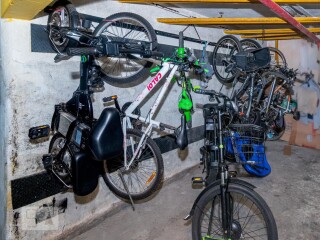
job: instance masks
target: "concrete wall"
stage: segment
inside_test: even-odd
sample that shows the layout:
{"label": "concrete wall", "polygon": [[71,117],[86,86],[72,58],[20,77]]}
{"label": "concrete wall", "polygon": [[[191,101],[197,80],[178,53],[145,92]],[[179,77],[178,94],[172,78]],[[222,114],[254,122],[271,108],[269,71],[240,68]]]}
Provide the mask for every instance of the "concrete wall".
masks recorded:
{"label": "concrete wall", "polygon": [[[306,40],[302,39],[301,40],[279,41],[279,48],[285,56],[288,64],[288,67],[296,69],[299,69],[300,72],[308,72],[312,71],[315,76],[316,81],[320,82],[320,51],[316,44],[314,44]],[[274,45],[274,42],[268,42],[268,45]]]}
{"label": "concrete wall", "polygon": [[[5,239],[6,233],[6,215],[7,199],[6,201],[7,195],[7,175],[6,171],[7,161],[7,147],[5,140],[7,136],[8,129],[7,125],[6,112],[5,105],[6,107],[6,88],[4,78],[4,71],[5,67],[4,64],[5,62],[3,58],[3,50],[1,47],[1,37],[0,39],[0,127],[1,125],[0,132],[0,239]],[[2,25],[0,21],[0,30]]]}
{"label": "concrete wall", "polygon": [[[0,166],[0,174],[1,178],[5,177],[3,164],[7,164],[7,177],[6,186],[0,185],[1,198],[8,196],[7,224],[9,229],[6,238],[11,239],[50,239],[69,232],[78,226],[86,226],[97,217],[101,216],[122,202],[111,193],[102,180],[96,192],[85,198],[75,197],[71,191],[55,195],[56,202],[68,198],[68,206],[65,212],[39,224],[35,224],[35,211],[44,204],[53,202],[51,197],[13,211],[10,201],[10,181],[19,178],[31,175],[43,171],[41,156],[47,152],[49,141],[35,144],[29,142],[27,134],[30,127],[50,122],[53,111],[54,104],[68,100],[79,83],[79,79],[74,77],[74,73],[79,73],[79,58],[75,57],[67,61],[54,63],[54,54],[44,53],[32,53],[30,47],[30,22],[14,20],[15,21],[2,20],[2,26],[0,34],[2,39],[1,46],[3,60],[0,75],[4,77],[1,83],[1,113],[0,120],[1,126],[7,126],[0,129],[0,146],[2,160]],[[156,22],[156,17],[176,17],[177,15],[153,6],[121,4],[115,1],[101,1],[87,4],[83,1],[77,1],[78,11],[101,17],[105,17],[114,13],[127,11],[139,14],[146,18],[157,29],[177,33],[182,30],[185,26],[170,26],[162,24]],[[202,141],[190,145],[186,151],[175,150],[163,155],[165,167],[165,177],[168,178],[183,170],[199,163],[199,151]],[[96,118],[103,108],[102,97],[114,94],[119,96],[120,104],[133,100],[144,87],[146,82],[131,88],[119,88],[105,84],[105,91],[94,95],[94,104]],[[180,115],[177,108],[177,104],[180,92],[180,88],[174,85],[160,112],[157,117],[158,120],[175,126],[179,125]],[[222,31],[202,28],[198,28],[200,36],[209,41],[216,41],[222,36]],[[202,111],[197,109],[193,116],[193,126],[202,125]],[[178,44],[177,40],[159,37],[159,42],[174,45]],[[47,20],[46,16],[36,18],[32,23],[45,24]],[[193,28],[189,28],[184,35],[198,38]],[[194,103],[207,101],[206,97],[194,96]],[[202,49],[199,44],[186,43],[187,47]],[[216,88],[220,86],[217,81],[212,80],[209,88]],[[153,99],[142,108],[142,113],[146,113]],[[5,203],[0,209],[0,214],[4,213]],[[5,202],[0,199],[1,205]],[[199,84],[195,79],[195,85]],[[4,125],[4,119],[8,124]],[[7,195],[5,188],[8,188]]]}

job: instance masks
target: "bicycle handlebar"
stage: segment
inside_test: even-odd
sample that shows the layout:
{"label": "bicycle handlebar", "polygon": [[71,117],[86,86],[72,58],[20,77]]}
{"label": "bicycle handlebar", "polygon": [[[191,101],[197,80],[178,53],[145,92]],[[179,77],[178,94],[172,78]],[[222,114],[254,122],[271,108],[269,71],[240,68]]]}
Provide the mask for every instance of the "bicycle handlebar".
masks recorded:
{"label": "bicycle handlebar", "polygon": [[[67,55],[70,56],[92,55],[97,55],[101,54],[103,55],[107,55],[107,53],[105,53],[97,48],[93,47],[83,47],[79,48],[68,48],[67,51]],[[144,50],[130,49],[119,49],[119,53],[134,54],[139,54],[144,57],[147,58],[154,56],[157,57],[162,57],[165,55],[161,52],[148,50],[142,51]]]}
{"label": "bicycle handlebar", "polygon": [[69,56],[73,56],[90,55],[97,55],[99,52],[97,48],[91,47],[88,47],[84,48],[67,48],[67,55]]}
{"label": "bicycle handlebar", "polygon": [[[218,106],[218,107],[222,107],[223,110],[228,109],[232,110],[233,111],[238,112],[238,108],[235,103],[236,102],[231,101],[230,98],[221,93],[219,93],[214,90],[209,90],[197,89],[192,90],[196,93],[201,94],[208,95],[211,97],[216,97],[216,99],[219,105]],[[219,98],[222,98],[223,100],[223,102],[220,101]],[[221,104],[223,105],[220,105]]]}
{"label": "bicycle handlebar", "polygon": [[184,41],[183,36],[183,32],[181,32],[183,31],[179,32],[179,48],[184,48]]}
{"label": "bicycle handlebar", "polygon": [[196,93],[205,95],[214,96],[220,97],[222,96],[227,97],[225,96],[220,93],[215,92],[217,91],[211,90],[196,89],[192,90]]}

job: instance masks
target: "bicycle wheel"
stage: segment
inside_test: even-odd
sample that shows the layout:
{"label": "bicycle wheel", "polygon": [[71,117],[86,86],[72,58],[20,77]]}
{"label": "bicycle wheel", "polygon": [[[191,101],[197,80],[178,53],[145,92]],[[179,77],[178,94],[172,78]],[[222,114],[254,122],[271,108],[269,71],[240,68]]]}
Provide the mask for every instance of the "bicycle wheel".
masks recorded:
{"label": "bicycle wheel", "polygon": [[278,239],[277,228],[274,218],[270,209],[262,197],[253,190],[236,184],[229,184],[226,193],[227,197],[227,201],[230,205],[230,217],[229,221],[231,226],[229,226],[231,230],[229,238],[224,234],[226,234],[222,228],[222,218],[221,203],[220,186],[217,186],[211,189],[202,196],[197,205],[192,220],[192,236],[193,240],[198,240],[229,239],[235,240],[242,239],[261,239],[276,240]]}
{"label": "bicycle wheel", "polygon": [[226,35],[219,40],[213,52],[213,67],[215,74],[217,78],[222,84],[231,83],[235,77],[239,74],[240,70],[236,68],[230,69],[233,63],[232,58],[233,55],[242,50],[241,44],[237,38],[231,35]]}
{"label": "bicycle wheel", "polygon": [[[145,142],[144,146],[140,150],[138,157],[132,164],[129,170],[122,170],[123,163],[118,163],[118,166],[113,166],[113,169],[119,169],[122,171],[124,180],[126,183],[133,200],[140,200],[146,198],[154,193],[158,188],[162,182],[164,170],[163,161],[159,147],[156,144],[152,139],[148,137]],[[103,174],[103,179],[112,192],[124,199],[129,199],[129,197],[118,174],[118,171],[110,171],[107,160],[105,163],[105,174]],[[135,129],[127,129],[127,134],[126,138],[127,144],[126,155],[127,153],[127,159],[131,159],[136,148],[143,134],[142,132]]]}
{"label": "bicycle wheel", "polygon": [[48,17],[47,28],[48,33],[49,41],[53,49],[57,52],[64,52],[67,47],[73,47],[77,45],[77,43],[66,37],[62,34],[61,29],[67,29],[72,28],[78,25],[80,20],[78,14],[75,14],[77,9],[71,4],[67,4],[64,6],[53,6],[54,10]]}
{"label": "bicycle wheel", "polygon": [[256,41],[252,39],[242,39],[244,40],[240,40],[241,45],[243,50],[254,49],[258,49],[263,47]]}
{"label": "bicycle wheel", "polygon": [[282,136],[284,133],[286,128],[285,124],[284,115],[281,116],[274,120],[270,123],[268,123],[268,127],[266,131],[266,140],[273,141],[279,140]]}
{"label": "bicycle wheel", "polygon": [[[148,21],[138,15],[132,13],[125,12],[112,15],[108,17],[98,25],[93,34],[95,37],[104,36],[111,40],[124,42],[137,41],[150,43],[150,50],[155,50],[157,46],[157,39],[155,31]],[[104,81],[112,83],[130,83],[135,81],[138,79],[145,79],[149,74],[150,67],[154,64],[142,58],[137,54],[122,54],[118,57],[109,57],[105,56],[97,59],[105,76]]]}
{"label": "bicycle wheel", "polygon": [[278,49],[273,47],[269,47],[271,59],[270,63],[270,67],[273,68],[279,67],[286,68],[287,68],[287,63],[284,54]]}
{"label": "bicycle wheel", "polygon": [[[70,171],[71,173],[71,153],[67,150],[61,154],[61,158],[59,159],[55,159],[53,162],[53,168],[56,174],[58,174],[61,179],[68,184],[71,184]],[[62,151],[64,146],[66,143],[66,139],[62,134],[58,133],[54,134],[49,144],[49,153],[56,155],[57,155]]]}

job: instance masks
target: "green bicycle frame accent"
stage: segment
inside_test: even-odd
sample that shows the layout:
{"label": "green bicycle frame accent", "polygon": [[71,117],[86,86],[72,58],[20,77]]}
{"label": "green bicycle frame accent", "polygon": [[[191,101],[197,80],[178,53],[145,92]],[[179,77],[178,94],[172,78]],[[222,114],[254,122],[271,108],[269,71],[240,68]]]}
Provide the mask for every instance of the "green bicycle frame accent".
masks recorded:
{"label": "green bicycle frame accent", "polygon": [[186,122],[189,122],[191,119],[191,111],[193,107],[193,103],[190,97],[190,95],[185,87],[183,87],[180,100],[179,99],[178,107],[180,111],[184,114],[186,118]]}
{"label": "green bicycle frame accent", "polygon": [[183,59],[185,55],[185,48],[181,47],[180,46],[177,50],[177,54],[178,58]]}

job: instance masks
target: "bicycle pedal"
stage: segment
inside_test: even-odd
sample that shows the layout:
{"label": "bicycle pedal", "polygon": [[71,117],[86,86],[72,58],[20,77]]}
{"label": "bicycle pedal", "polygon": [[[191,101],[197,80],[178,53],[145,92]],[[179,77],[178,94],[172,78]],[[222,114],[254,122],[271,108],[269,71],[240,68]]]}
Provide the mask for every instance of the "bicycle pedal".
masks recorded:
{"label": "bicycle pedal", "polygon": [[118,98],[117,95],[112,95],[114,96],[105,97],[103,98],[103,102],[106,103],[114,100]]}
{"label": "bicycle pedal", "polygon": [[29,131],[28,135],[31,140],[40,139],[38,138],[48,137],[50,133],[50,126],[48,125],[40,125],[42,126],[38,126],[30,128]]}
{"label": "bicycle pedal", "polygon": [[53,155],[51,154],[45,154],[44,156],[43,154],[42,161],[43,165],[46,170],[47,170],[51,169],[53,160]]}
{"label": "bicycle pedal", "polygon": [[205,182],[202,177],[193,177],[192,180],[192,186],[204,186]]}
{"label": "bicycle pedal", "polygon": [[230,177],[233,178],[237,176],[237,171],[228,171]]}

